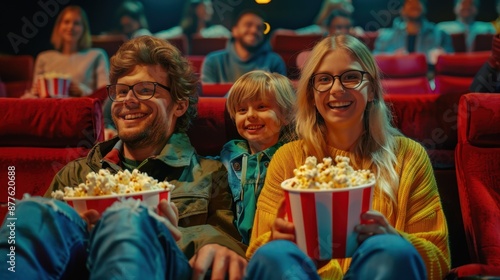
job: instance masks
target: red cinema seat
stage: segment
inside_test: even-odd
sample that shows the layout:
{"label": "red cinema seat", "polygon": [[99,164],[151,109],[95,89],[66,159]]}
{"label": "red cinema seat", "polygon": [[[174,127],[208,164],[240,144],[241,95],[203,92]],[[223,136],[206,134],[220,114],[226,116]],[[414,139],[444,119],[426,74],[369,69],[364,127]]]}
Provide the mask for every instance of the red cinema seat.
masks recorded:
{"label": "red cinema seat", "polygon": [[491,52],[486,51],[484,52],[456,53],[452,54],[443,54],[438,57],[435,67],[435,83],[436,85],[435,92],[440,94],[447,93],[467,93],[474,77],[489,57]]}
{"label": "red cinema seat", "polygon": [[368,47],[370,51],[373,51],[375,46],[375,42],[378,36],[378,31],[368,31],[366,32],[360,36],[356,37],[361,41]]}
{"label": "red cinema seat", "polygon": [[450,35],[454,52],[457,53],[467,52],[466,40],[465,33],[455,33]]}
{"label": "red cinema seat", "polygon": [[426,93],[432,93],[427,76],[428,68],[425,55],[420,53],[412,53],[414,54],[402,55],[397,55],[379,54],[374,56],[382,76],[382,85],[387,93],[405,93],[409,94]]}
{"label": "red cinema seat", "polygon": [[191,40],[191,44],[190,55],[204,56],[211,52],[219,50],[225,49],[227,44],[228,38],[223,37],[209,38],[200,37],[195,35]]}
{"label": "red cinema seat", "polygon": [[165,39],[167,41],[177,48],[181,53],[181,54],[186,55],[189,53],[189,48],[188,41],[186,35],[182,34],[171,38]]}
{"label": "red cinema seat", "polygon": [[[4,113],[0,114],[0,179],[1,185],[0,202],[4,203],[8,201],[7,188],[7,171],[10,165],[15,169],[15,198],[20,199],[26,193],[33,195],[44,195],[56,173],[70,161],[86,155],[91,147],[103,139],[103,121],[101,103],[98,99],[83,97],[80,98],[46,99],[0,98],[0,111]],[[0,206],[0,219],[4,218],[7,209]]]}
{"label": "red cinema seat", "polygon": [[[500,146],[500,94],[471,93],[463,95],[460,101],[458,111],[458,143],[455,151],[456,159],[458,187],[464,227],[472,263],[455,268],[451,271],[449,279],[500,279]],[[477,278],[469,278],[473,276]]]}
{"label": "red cinema seat", "polygon": [[202,86],[202,93],[201,95],[205,97],[225,97],[231,88],[233,84],[233,83],[212,84],[207,84],[203,83]]}
{"label": "red cinema seat", "polygon": [[296,63],[298,54],[303,51],[312,49],[317,42],[321,40],[323,36],[318,34],[310,35],[298,35],[285,30],[285,31],[276,30],[273,34],[270,41],[273,51],[277,53],[281,56],[285,63],[287,68],[287,76],[291,79],[296,79],[300,76],[300,71]]}
{"label": "red cinema seat", "polygon": [[200,74],[201,72],[202,65],[205,58],[205,56],[201,55],[188,55],[186,57],[191,64],[195,73]]}
{"label": "red cinema seat", "polygon": [[230,140],[235,139],[241,139],[232,120],[231,119],[226,109],[226,98],[216,97],[200,97],[198,103],[198,116],[193,122],[193,124],[187,133],[198,154],[205,156],[219,156],[223,145]]}
{"label": "red cinema seat", "polygon": [[30,90],[33,79],[34,63],[34,58],[29,55],[0,55],[0,82],[3,82],[6,97],[19,97],[24,94],[29,88]]}
{"label": "red cinema seat", "polygon": [[121,45],[127,41],[127,37],[123,35],[119,34],[107,34],[105,35],[92,35],[91,38],[92,43],[92,47],[104,49],[108,56],[108,58],[111,58],[117,51]]}
{"label": "red cinema seat", "polygon": [[493,38],[494,34],[477,34],[473,42],[472,51],[478,52],[476,51],[490,51],[492,50],[492,46]]}

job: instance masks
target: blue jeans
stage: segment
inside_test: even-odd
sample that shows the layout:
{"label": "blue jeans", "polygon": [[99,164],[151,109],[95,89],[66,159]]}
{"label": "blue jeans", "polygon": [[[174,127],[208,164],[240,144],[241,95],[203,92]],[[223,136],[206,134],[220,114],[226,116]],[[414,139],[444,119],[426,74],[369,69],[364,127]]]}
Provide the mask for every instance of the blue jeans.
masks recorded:
{"label": "blue jeans", "polygon": [[[369,238],[362,243],[353,255],[350,267],[343,279],[407,279],[412,280],[427,278],[425,265],[421,257],[413,245],[400,236],[394,235],[376,235]],[[247,266],[246,279],[320,279],[317,273],[315,265],[312,260],[301,251],[293,242],[282,240],[277,240],[268,243],[257,250]]]}
{"label": "blue jeans", "polygon": [[[187,259],[178,246],[159,216],[138,201],[132,200],[116,203],[104,212],[101,218],[89,234],[85,222],[76,211],[64,202],[38,197],[24,199],[17,203],[15,213],[15,245],[9,243],[8,238],[12,231],[9,225],[10,220],[5,220],[0,230],[0,279],[190,279],[192,272]],[[11,246],[15,246],[15,272],[7,270]]]}

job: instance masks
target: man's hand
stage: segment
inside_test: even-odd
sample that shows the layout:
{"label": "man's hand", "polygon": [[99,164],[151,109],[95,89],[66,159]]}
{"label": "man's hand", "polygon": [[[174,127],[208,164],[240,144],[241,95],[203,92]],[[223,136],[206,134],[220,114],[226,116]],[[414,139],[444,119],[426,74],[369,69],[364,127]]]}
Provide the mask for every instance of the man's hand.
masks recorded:
{"label": "man's hand", "polygon": [[87,223],[87,227],[89,231],[93,228],[100,218],[101,216],[96,210],[92,209],[90,209],[80,214],[81,218]]}
{"label": "man's hand", "polygon": [[246,259],[242,257],[235,252],[224,246],[216,244],[206,244],[190,259],[189,263],[193,270],[193,279],[203,279],[210,268],[212,270],[211,279],[225,279],[227,274],[229,275],[228,279],[232,280],[243,279],[244,274],[247,264]]}
{"label": "man's hand", "polygon": [[68,91],[69,96],[74,97],[81,97],[83,95],[83,91],[82,90],[77,83],[71,82]]}
{"label": "man's hand", "polygon": [[289,222],[284,219],[285,215],[285,201],[286,200],[282,199],[279,206],[278,211],[277,217],[274,222],[271,229],[271,240],[276,240],[280,239],[295,242],[295,229],[293,223]]}
{"label": "man's hand", "polygon": [[178,228],[178,221],[179,217],[178,210],[174,203],[172,202],[168,202],[168,201],[164,199],[160,201],[159,206],[160,214],[167,220],[162,222],[168,229],[169,230],[176,241],[180,240],[182,236],[182,234]]}

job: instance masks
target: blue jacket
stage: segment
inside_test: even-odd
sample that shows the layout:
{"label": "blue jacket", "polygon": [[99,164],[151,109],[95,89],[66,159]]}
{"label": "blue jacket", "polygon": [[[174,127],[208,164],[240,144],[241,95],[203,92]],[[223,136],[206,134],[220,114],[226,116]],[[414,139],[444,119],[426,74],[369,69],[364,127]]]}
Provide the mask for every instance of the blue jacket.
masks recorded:
{"label": "blue jacket", "polygon": [[[415,52],[424,53],[427,57],[429,62],[429,53],[432,49],[439,48],[443,48],[448,54],[454,51],[451,38],[450,36],[440,29],[434,24],[423,18],[420,31],[416,37]],[[406,22],[399,18],[395,18],[392,28],[381,29],[375,42],[373,54],[386,53],[392,53],[401,48],[408,50],[407,43],[408,35],[406,29]]]}
{"label": "blue jacket", "polygon": [[250,154],[247,141],[238,139],[230,141],[223,146],[221,153],[221,160],[228,171],[228,179],[233,198],[234,203],[236,207],[235,223],[242,237],[242,242],[248,245],[251,235],[258,197],[264,184],[266,174],[269,163],[276,150],[284,144],[279,142],[267,149],[255,154]]}
{"label": "blue jacket", "polygon": [[233,83],[242,75],[253,70],[264,70],[270,72],[276,72],[286,76],[286,68],[283,59],[276,53],[272,51],[271,46],[268,41],[265,41],[251,56],[248,60],[243,61],[236,53],[234,46],[234,38],[228,41],[226,49],[213,52],[208,54],[205,59],[202,66],[201,77],[203,83]]}

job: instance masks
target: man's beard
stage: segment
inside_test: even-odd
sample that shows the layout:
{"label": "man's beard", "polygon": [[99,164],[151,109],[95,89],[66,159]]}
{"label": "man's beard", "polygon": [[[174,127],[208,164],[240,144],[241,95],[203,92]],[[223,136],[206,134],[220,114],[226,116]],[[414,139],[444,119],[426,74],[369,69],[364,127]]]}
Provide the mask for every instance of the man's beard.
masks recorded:
{"label": "man's beard", "polygon": [[261,40],[260,42],[254,45],[249,45],[247,44],[243,41],[241,41],[241,46],[243,46],[248,52],[252,53],[259,49],[260,47],[264,42],[264,40]]}
{"label": "man's beard", "polygon": [[164,144],[166,141],[165,136],[164,138],[165,133],[160,133],[166,131],[165,128],[161,128],[156,119],[152,124],[148,126],[142,131],[135,133],[120,133],[120,130],[118,128],[118,137],[122,140],[124,144],[131,148],[131,149],[142,148],[149,146],[153,146],[160,143]]}
{"label": "man's beard", "polygon": [[152,139],[150,137],[150,128],[145,129],[147,130],[137,133],[133,134],[129,133],[120,133],[118,130],[118,136],[123,142],[123,143],[132,148],[138,148],[143,147],[149,144]]}

